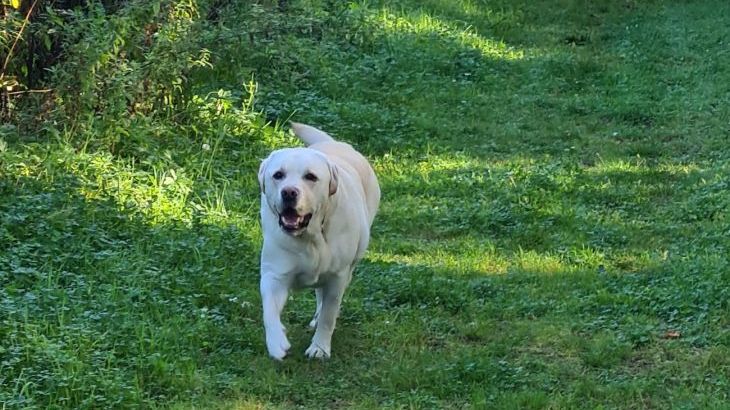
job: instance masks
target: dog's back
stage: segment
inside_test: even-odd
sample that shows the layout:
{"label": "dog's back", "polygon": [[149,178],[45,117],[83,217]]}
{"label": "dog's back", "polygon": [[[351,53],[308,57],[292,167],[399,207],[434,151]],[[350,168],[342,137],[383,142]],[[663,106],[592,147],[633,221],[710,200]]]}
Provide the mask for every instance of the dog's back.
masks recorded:
{"label": "dog's back", "polygon": [[362,183],[369,215],[369,221],[371,225],[377,211],[381,195],[378,182],[374,172],[372,168],[365,157],[357,151],[349,144],[335,140],[329,134],[314,127],[304,124],[292,122],[291,125],[294,134],[302,140],[305,144],[309,148],[322,152],[338,165],[352,168],[357,172],[358,176]]}

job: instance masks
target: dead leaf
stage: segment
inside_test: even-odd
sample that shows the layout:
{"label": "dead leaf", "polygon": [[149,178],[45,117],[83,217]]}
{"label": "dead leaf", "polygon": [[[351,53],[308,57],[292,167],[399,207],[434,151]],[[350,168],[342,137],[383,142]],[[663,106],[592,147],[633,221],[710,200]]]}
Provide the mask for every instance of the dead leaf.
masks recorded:
{"label": "dead leaf", "polygon": [[678,331],[674,330],[670,330],[665,333],[664,336],[665,339],[676,339],[681,337],[681,333]]}

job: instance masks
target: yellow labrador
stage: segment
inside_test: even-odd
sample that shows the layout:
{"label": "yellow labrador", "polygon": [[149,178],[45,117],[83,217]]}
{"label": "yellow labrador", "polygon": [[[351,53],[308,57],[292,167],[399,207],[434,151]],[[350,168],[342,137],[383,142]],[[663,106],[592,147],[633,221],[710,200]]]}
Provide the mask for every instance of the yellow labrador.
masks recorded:
{"label": "yellow labrador", "polygon": [[336,141],[322,130],[303,124],[292,123],[293,132],[306,144],[307,148],[288,148],[275,151],[261,163],[258,175],[261,191],[261,220],[263,235],[260,288],[263,305],[263,316],[268,354],[279,361],[285,357],[290,346],[280,317],[290,290],[305,287],[314,287],[316,295],[316,311],[310,324],[315,330],[311,345],[304,353],[311,358],[327,358],[331,352],[331,340],[344,292],[350,282],[355,265],[363,256],[368,245],[371,226],[379,205],[380,188],[373,170],[365,158],[348,144]]}

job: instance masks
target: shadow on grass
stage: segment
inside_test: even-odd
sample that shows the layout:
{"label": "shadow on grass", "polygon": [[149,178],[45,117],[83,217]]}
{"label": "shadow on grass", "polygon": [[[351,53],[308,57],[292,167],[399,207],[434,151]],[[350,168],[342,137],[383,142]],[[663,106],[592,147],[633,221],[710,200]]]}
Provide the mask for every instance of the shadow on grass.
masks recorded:
{"label": "shadow on grass", "polygon": [[[484,164],[478,160],[469,159],[452,169],[439,169],[438,161],[430,169],[429,158],[424,157],[425,172],[418,163],[411,166],[418,173],[381,176],[381,185],[385,194],[375,231],[381,234],[421,241],[453,240],[465,236],[490,243],[498,249],[552,252],[590,247],[599,252],[641,255],[668,251],[680,256],[687,253],[685,235],[690,230],[698,234],[719,217],[715,189],[723,184],[723,175],[667,160],[657,164],[618,162],[603,162],[589,166],[580,166],[568,159]],[[697,237],[697,250],[712,245],[714,236]],[[716,181],[705,184],[704,178]],[[698,190],[698,184],[706,186]]]}
{"label": "shadow on grass", "polygon": [[56,175],[52,183],[26,177],[3,178],[0,182],[0,294],[0,337],[3,355],[0,401],[8,405],[39,406],[62,403],[73,407],[125,405],[131,403],[151,403],[177,394],[181,386],[193,387],[198,381],[199,371],[211,363],[226,361],[233,357],[262,354],[257,290],[258,272],[254,259],[255,248],[247,234],[234,226],[170,223],[151,225],[139,216],[119,210],[119,205],[110,199],[90,200],[78,194],[82,184],[71,175]]}
{"label": "shadow on grass", "polygon": [[[254,41],[252,54],[241,53],[238,49],[221,47],[220,60],[211,71],[227,79],[223,83],[237,84],[254,75],[262,88],[256,104],[271,118],[287,119],[293,115],[297,121],[311,122],[359,146],[371,155],[396,154],[415,155],[426,148],[435,152],[461,151],[489,159],[523,155],[560,155],[570,148],[606,157],[638,153],[649,154],[646,141],[613,141],[610,134],[629,130],[642,134],[663,119],[650,112],[654,104],[619,93],[605,98],[596,90],[611,86],[617,71],[631,73],[631,63],[618,64],[612,51],[602,55],[593,48],[573,47],[562,42],[552,16],[568,24],[583,25],[575,21],[586,16],[607,15],[612,6],[591,5],[594,15],[571,3],[570,11],[550,9],[541,14],[526,5],[478,7],[462,3],[430,2],[402,5],[396,10],[383,6],[344,8],[315,16],[310,9],[301,11],[320,39],[304,28],[279,22],[284,28],[259,43]],[[523,39],[516,32],[547,21],[552,23]],[[623,10],[601,25],[600,31],[607,34],[622,14],[633,12]],[[273,14],[273,20],[286,19],[286,15]],[[489,17],[482,22],[474,16],[482,14]],[[506,31],[518,40],[510,44]],[[343,40],[341,33],[347,32],[351,36]],[[245,15],[245,9],[230,13]],[[595,40],[610,43],[610,37]]]}
{"label": "shadow on grass", "polygon": [[[167,222],[151,223],[138,215],[120,210],[116,200],[92,199],[80,195],[82,184],[75,176],[56,174],[52,183],[24,176],[0,179],[0,213],[4,217],[0,266],[3,366],[4,402],[21,405],[64,403],[73,406],[145,404],[241,397],[244,402],[309,406],[315,403],[384,404],[371,398],[387,392],[400,400],[408,400],[406,392],[418,388],[412,399],[438,402],[463,399],[476,391],[517,392],[527,388],[547,392],[543,372],[523,374],[525,363],[554,365],[554,356],[526,355],[520,348],[551,339],[550,352],[583,348],[570,338],[609,329],[630,346],[650,345],[664,328],[679,327],[699,345],[709,340],[706,327],[717,326],[718,309],[723,309],[722,289],[713,286],[707,273],[693,282],[682,273],[687,264],[669,268],[667,264],[634,273],[583,271],[542,274],[522,269],[495,276],[476,275],[456,277],[450,269],[411,261],[407,263],[382,262],[373,254],[360,265],[345,302],[333,347],[335,356],[327,363],[305,361],[302,354],[312,333],[305,327],[314,309],[311,293],[298,294],[289,302],[285,316],[293,345],[292,356],[282,365],[268,360],[263,344],[257,286],[257,246],[250,233],[235,225]],[[349,386],[359,386],[354,397],[332,399]],[[446,386],[436,380],[460,380]],[[555,326],[568,315],[571,323]],[[705,266],[723,267],[719,260]],[[302,384],[319,387],[301,390]]]}

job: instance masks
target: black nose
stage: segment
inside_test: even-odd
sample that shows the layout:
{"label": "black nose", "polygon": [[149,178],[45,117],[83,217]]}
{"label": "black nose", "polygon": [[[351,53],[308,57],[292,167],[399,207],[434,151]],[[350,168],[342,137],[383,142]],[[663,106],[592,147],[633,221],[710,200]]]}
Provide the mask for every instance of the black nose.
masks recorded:
{"label": "black nose", "polygon": [[297,198],[299,194],[299,190],[296,188],[290,187],[286,187],[281,190],[281,192],[282,200],[286,203],[296,202]]}

